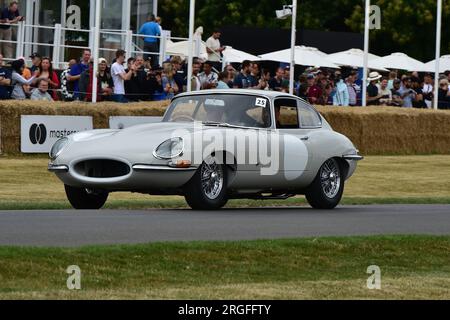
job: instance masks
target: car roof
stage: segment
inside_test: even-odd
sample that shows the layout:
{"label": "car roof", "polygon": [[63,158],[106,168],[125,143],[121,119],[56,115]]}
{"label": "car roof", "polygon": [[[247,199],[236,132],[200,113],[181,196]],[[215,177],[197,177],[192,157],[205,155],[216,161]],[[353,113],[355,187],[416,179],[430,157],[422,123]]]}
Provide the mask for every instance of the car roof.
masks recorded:
{"label": "car roof", "polygon": [[285,93],[274,91],[262,90],[240,89],[210,89],[212,90],[207,90],[195,91],[184,93],[177,95],[176,98],[179,97],[195,95],[221,94],[249,95],[258,96],[263,96],[272,99],[282,97],[300,99],[299,97]]}

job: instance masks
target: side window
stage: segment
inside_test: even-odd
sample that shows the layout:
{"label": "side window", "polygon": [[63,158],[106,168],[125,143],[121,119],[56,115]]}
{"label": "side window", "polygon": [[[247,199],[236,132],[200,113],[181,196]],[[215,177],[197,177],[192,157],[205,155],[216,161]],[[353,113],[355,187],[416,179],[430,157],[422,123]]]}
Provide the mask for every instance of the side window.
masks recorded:
{"label": "side window", "polygon": [[303,128],[315,128],[320,127],[322,126],[322,122],[320,117],[317,111],[313,108],[303,102],[299,102],[299,106],[298,109],[300,121],[300,126]]}
{"label": "side window", "polygon": [[275,107],[276,127],[279,129],[299,129],[299,117],[298,112],[297,101],[293,99],[275,99]]}

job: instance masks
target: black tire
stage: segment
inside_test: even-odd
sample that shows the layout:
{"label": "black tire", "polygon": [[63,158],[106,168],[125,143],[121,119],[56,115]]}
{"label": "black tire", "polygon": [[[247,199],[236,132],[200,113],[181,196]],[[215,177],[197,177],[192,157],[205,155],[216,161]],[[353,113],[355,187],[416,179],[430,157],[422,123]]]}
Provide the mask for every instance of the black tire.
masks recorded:
{"label": "black tire", "polygon": [[[221,164],[217,164],[215,159],[212,155],[202,164],[193,177],[186,185],[184,189],[185,199],[188,205],[195,210],[217,210],[222,208],[228,202],[227,187],[227,179],[226,166]],[[203,182],[208,183],[216,183],[216,175],[213,179],[212,175],[208,175],[210,170],[208,170],[209,165],[207,163],[211,158],[217,168],[222,174],[220,178],[221,182],[221,187],[216,190],[217,195],[212,196],[205,188]],[[202,176],[204,179],[202,182]]]}
{"label": "black tire", "polygon": [[[336,159],[329,159],[321,167],[315,179],[309,187],[305,195],[308,202],[314,209],[333,209],[340,203],[344,191],[345,179],[342,168]],[[330,174],[330,170],[333,172],[334,176]],[[328,188],[332,189],[330,192]]]}
{"label": "black tire", "polygon": [[65,185],[65,189],[67,197],[70,203],[74,209],[85,210],[90,209],[94,210],[101,209],[107,201],[108,196],[108,192],[102,191],[89,192],[84,188],[77,188]]}

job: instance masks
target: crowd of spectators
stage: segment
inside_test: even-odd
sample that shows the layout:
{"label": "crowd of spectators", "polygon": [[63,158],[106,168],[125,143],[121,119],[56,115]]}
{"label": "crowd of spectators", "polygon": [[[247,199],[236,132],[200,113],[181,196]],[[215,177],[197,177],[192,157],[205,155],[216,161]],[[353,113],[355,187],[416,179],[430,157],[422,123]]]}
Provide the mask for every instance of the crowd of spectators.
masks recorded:
{"label": "crowd of spectators", "polygon": [[[94,63],[98,64],[97,83],[97,101],[113,101],[122,103],[157,100],[168,100],[185,91],[187,86],[187,61],[178,56],[173,56],[159,66],[155,55],[127,57],[125,50],[117,50],[114,60],[110,62],[103,58],[93,61],[90,50],[83,50],[82,56],[79,61],[73,60],[69,61],[69,67],[59,75],[53,68],[51,59],[35,53],[30,56],[31,66],[27,66],[23,57],[11,62],[9,69],[3,65],[3,57],[0,53],[0,99],[35,100],[92,101]],[[230,64],[223,66],[216,58],[223,50],[219,40],[221,32],[217,31],[206,41],[213,46],[208,52],[209,56],[207,61],[195,57],[193,63],[193,74],[190,80],[192,90],[221,89],[250,89],[289,92],[290,74],[289,66],[272,69],[262,67],[264,64],[244,60],[239,66]],[[316,68],[310,67],[301,72],[294,85],[296,95],[315,105],[360,106],[362,101],[362,82],[357,69],[343,68],[341,70]],[[384,76],[375,71],[369,74],[367,92],[367,105],[384,105],[411,108],[431,108],[434,97],[434,80],[432,74],[419,74],[415,72],[399,76],[395,71]],[[450,93],[449,88],[450,72],[445,72],[439,80],[439,109],[450,109]],[[157,33],[155,26],[147,26],[148,30]],[[148,23],[158,25],[151,19]]]}
{"label": "crowd of spectators", "polygon": [[[90,50],[84,50],[79,60],[70,60],[67,69],[59,73],[54,70],[51,59],[34,52],[30,57],[32,63],[28,68],[24,57],[20,57],[6,67],[0,53],[0,99],[35,100],[92,101],[94,64],[98,65],[97,82],[97,101],[131,102],[170,99],[186,90],[189,80],[192,90],[221,89],[229,88],[267,90],[289,93],[290,71],[289,66],[275,68],[273,65],[244,61],[239,65],[233,64],[223,66],[221,60],[222,53],[225,49],[220,42],[221,32],[216,29],[207,40],[206,45],[208,58],[204,60],[195,57],[193,64],[193,74],[191,79],[187,79],[187,61],[178,56],[173,56],[159,66],[159,40],[162,33],[161,18],[151,15],[139,30],[144,42],[143,47],[145,54],[127,58],[125,50],[118,50],[113,61],[109,62],[104,58],[93,61]],[[362,105],[362,80],[358,69],[343,68],[340,70],[310,67],[304,70],[298,76],[294,85],[296,95],[315,105],[358,106]],[[431,108],[434,100],[434,82],[433,75],[414,72],[400,75],[395,72],[383,75],[375,71],[369,74],[366,100],[368,105],[384,105],[411,108]],[[8,57],[13,56],[12,35],[12,26],[25,18],[19,14],[17,1],[13,1],[0,12],[0,41],[0,51]],[[450,71],[440,75],[438,105],[442,109],[450,109],[450,93],[449,89]]]}

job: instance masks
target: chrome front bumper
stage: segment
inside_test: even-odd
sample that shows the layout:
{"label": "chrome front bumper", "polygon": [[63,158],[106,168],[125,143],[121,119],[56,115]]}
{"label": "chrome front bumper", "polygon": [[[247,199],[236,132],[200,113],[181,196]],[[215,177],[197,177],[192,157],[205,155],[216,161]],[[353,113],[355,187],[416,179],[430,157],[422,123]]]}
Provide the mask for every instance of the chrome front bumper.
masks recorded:
{"label": "chrome front bumper", "polygon": [[55,173],[60,172],[67,172],[69,171],[69,167],[65,165],[55,165],[51,163],[48,166],[48,171]]}
{"label": "chrome front bumper", "polygon": [[75,187],[94,188],[116,191],[146,190],[153,189],[178,188],[182,186],[192,178],[197,169],[196,167],[182,168],[177,168],[161,165],[136,164],[131,166],[132,169],[128,175],[111,178],[96,178],[84,176],[77,173],[71,165],[62,165],[50,163],[48,166],[48,171],[54,173],[63,183]]}
{"label": "chrome front bumper", "polygon": [[364,159],[364,157],[360,155],[356,154],[352,155],[343,155],[343,157],[342,158],[346,160],[353,161],[360,161]]}

